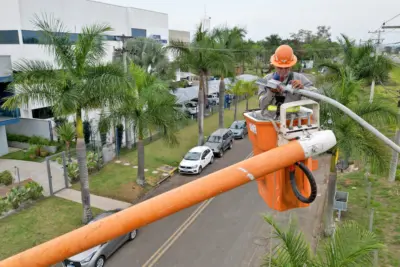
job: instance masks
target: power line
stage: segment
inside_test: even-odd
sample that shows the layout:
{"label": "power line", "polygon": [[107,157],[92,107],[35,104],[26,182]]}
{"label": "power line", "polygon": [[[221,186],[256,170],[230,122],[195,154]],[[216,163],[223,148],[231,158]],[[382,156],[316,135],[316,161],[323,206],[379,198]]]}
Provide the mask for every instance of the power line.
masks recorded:
{"label": "power line", "polygon": [[383,25],[387,24],[386,23],[391,21],[396,18],[400,16],[400,13],[396,15],[390,19],[384,22]]}

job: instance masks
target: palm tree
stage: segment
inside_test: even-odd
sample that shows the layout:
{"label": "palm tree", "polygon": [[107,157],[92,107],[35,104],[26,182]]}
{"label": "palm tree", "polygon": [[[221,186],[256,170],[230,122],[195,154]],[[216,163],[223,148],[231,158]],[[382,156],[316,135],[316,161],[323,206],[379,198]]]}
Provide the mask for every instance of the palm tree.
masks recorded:
{"label": "palm tree", "polygon": [[375,80],[381,83],[389,80],[389,73],[394,66],[392,61],[383,55],[375,55],[375,49],[372,43],[368,42],[358,47],[355,45],[355,41],[343,34],[340,42],[343,52],[343,57],[339,63],[330,61],[320,64],[321,67],[326,67],[330,69],[335,73],[338,73],[341,66],[343,65],[351,68],[357,80],[362,80],[366,83],[369,84],[373,83],[371,87],[371,99],[372,101]]}
{"label": "palm tree", "polygon": [[130,91],[126,95],[125,100],[119,105],[111,107],[109,117],[116,123],[123,118],[135,123],[136,130],[138,134],[138,140],[137,147],[138,157],[137,184],[144,186],[145,182],[145,172],[144,174],[145,163],[144,138],[149,131],[156,129],[167,142],[168,144],[173,145],[179,144],[176,134],[185,121],[185,115],[179,110],[175,109],[176,98],[169,91],[168,84],[160,80],[154,75],[150,74],[144,69],[132,63],[128,69]]}
{"label": "palm tree", "polygon": [[246,111],[248,111],[248,101],[250,97],[254,96],[254,94],[258,91],[258,87],[255,83],[255,81],[244,81],[242,85],[243,94],[244,94],[246,101]]}
{"label": "palm tree", "polygon": [[373,251],[383,249],[384,245],[379,242],[375,234],[363,228],[354,221],[349,221],[342,223],[335,232],[333,236],[322,243],[322,247],[316,253],[312,253],[311,249],[303,233],[297,230],[296,224],[291,221],[287,229],[281,228],[272,217],[264,216],[264,220],[272,227],[273,234],[273,238],[277,239],[278,243],[273,249],[272,253],[265,256],[262,266],[269,267],[301,267],[308,266],[323,267],[372,266],[373,262]]}
{"label": "palm tree", "polygon": [[[128,39],[126,43],[127,57],[129,61],[131,61],[136,65],[141,67],[146,70],[150,73],[155,75],[162,79],[173,79],[175,70],[172,68],[168,58],[167,49],[164,47],[156,40],[149,38],[142,37],[134,39]],[[114,61],[118,62],[122,62],[122,51],[123,50],[119,49],[115,51],[113,57]]]}
{"label": "palm tree", "polygon": [[57,134],[62,141],[65,142],[66,146],[66,150],[68,155],[69,162],[71,162],[70,145],[73,140],[75,140],[76,134],[76,130],[73,124],[71,123],[66,122],[59,126],[58,126],[56,130]]}
{"label": "palm tree", "polygon": [[[387,170],[389,159],[389,155],[387,147],[370,133],[365,130],[351,119],[335,108],[325,103],[321,103],[321,122],[323,127],[333,130],[337,139],[337,145],[331,150],[332,156],[328,187],[328,203],[325,212],[325,233],[331,236],[333,229],[333,201],[336,188],[337,171],[336,166],[336,159],[339,152],[341,157],[347,162],[351,156],[360,158],[371,164],[373,171],[382,173]],[[338,69],[338,74],[339,80],[322,87],[322,93],[328,97],[334,99],[352,110],[365,120],[379,129],[396,123],[397,117],[396,109],[390,103],[390,99],[379,97],[371,104],[367,101],[365,89],[362,88],[361,82],[357,80],[352,70],[347,65]]]}
{"label": "palm tree", "polygon": [[206,78],[210,73],[211,70],[220,69],[228,69],[228,65],[231,60],[231,56],[227,53],[221,53],[221,51],[215,48],[215,43],[206,30],[202,29],[201,23],[198,27],[193,39],[189,45],[181,41],[171,41],[171,42],[168,48],[174,52],[177,56],[176,60],[182,69],[191,71],[199,75],[199,80],[198,103],[199,108],[198,115],[198,145],[202,145],[204,142],[204,107],[206,84]]}
{"label": "palm tree", "polygon": [[241,58],[240,58],[235,54],[234,50],[240,48],[246,33],[245,29],[237,27],[230,29],[226,27],[221,27],[219,28],[215,28],[211,34],[211,37],[214,41],[216,45],[216,48],[223,49],[220,53],[225,53],[230,56],[229,60],[232,62],[225,62],[228,64],[221,65],[219,69],[212,70],[221,75],[220,79],[219,90],[219,128],[224,128],[224,104],[225,85],[224,78],[229,76],[230,77],[235,77],[235,63],[240,63]]}
{"label": "palm tree", "polygon": [[33,21],[34,25],[41,31],[43,40],[44,46],[54,58],[55,63],[39,60],[24,60],[14,65],[16,71],[12,85],[15,94],[6,100],[3,106],[7,108],[14,108],[26,104],[30,101],[51,106],[55,115],[64,115],[75,114],[77,142],[76,146],[81,188],[83,211],[83,223],[88,222],[92,217],[87,166],[86,161],[86,148],[83,136],[82,111],[107,106],[112,106],[124,98],[123,90],[125,83],[125,77],[123,71],[120,67],[110,63],[100,63],[106,53],[103,34],[112,30],[107,24],[96,24],[83,27],[76,41],[72,42],[68,31],[60,20],[44,15],[42,19],[36,16]]}
{"label": "palm tree", "polygon": [[237,110],[238,98],[241,96],[245,95],[247,93],[245,90],[247,81],[239,80],[231,86],[227,91],[235,96],[234,109],[234,121],[238,120],[237,119]]}

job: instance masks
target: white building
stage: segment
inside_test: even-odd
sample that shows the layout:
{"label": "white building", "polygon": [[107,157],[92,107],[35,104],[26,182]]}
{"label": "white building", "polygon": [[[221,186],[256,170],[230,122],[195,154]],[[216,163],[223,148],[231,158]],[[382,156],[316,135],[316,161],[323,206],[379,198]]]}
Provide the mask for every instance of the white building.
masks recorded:
{"label": "white building", "polygon": [[[31,22],[35,15],[41,16],[45,14],[61,20],[71,35],[72,41],[80,33],[83,26],[99,23],[107,23],[114,29],[106,34],[107,54],[103,60],[111,61],[114,47],[119,49],[122,44],[116,37],[121,35],[137,37],[147,37],[157,39],[160,43],[167,44],[169,39],[168,14],[130,7],[126,7],[87,0],[2,0],[2,5],[0,12],[0,69],[0,89],[0,100],[4,97],[7,83],[11,81],[11,70],[3,66],[11,66],[21,59],[27,59],[32,60],[36,59],[53,61],[53,59],[40,43],[40,33]],[[32,118],[47,119],[52,117],[51,109],[45,105],[36,103],[31,103],[20,108],[21,118]],[[96,112],[90,112],[89,117],[96,117]],[[2,133],[0,128],[0,138]]]}

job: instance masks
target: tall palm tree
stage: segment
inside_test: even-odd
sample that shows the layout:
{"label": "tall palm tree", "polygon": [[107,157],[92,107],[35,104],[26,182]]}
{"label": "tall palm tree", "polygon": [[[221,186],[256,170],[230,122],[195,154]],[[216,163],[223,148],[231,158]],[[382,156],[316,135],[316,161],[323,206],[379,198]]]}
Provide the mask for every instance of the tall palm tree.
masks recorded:
{"label": "tall palm tree", "polygon": [[144,69],[132,63],[129,68],[128,72],[129,78],[129,91],[121,104],[111,107],[109,117],[117,123],[123,118],[131,122],[135,122],[135,125],[138,136],[137,150],[138,154],[138,166],[136,183],[142,186],[145,184],[144,160],[145,156],[144,145],[144,140],[147,133],[154,129],[158,130],[162,137],[166,140],[168,144],[173,145],[178,144],[178,140],[176,134],[185,121],[185,114],[175,108],[176,98],[169,91],[168,84],[160,80],[154,75],[150,74]]}
{"label": "tall palm tree", "polygon": [[[332,156],[328,187],[328,202],[325,217],[325,231],[327,235],[332,234],[333,228],[333,203],[336,186],[337,173],[336,164],[336,159],[340,150],[340,156],[346,163],[352,157],[357,157],[362,159],[371,164],[373,171],[382,173],[387,170],[389,159],[389,152],[386,146],[374,136],[359,125],[350,118],[335,108],[325,103],[321,103],[321,122],[323,127],[333,130],[337,139],[337,145],[331,150]],[[341,103],[353,111],[362,118],[379,129],[396,123],[397,119],[396,109],[390,103],[390,99],[378,96],[372,104],[368,103],[367,95],[360,82],[356,78],[351,68],[345,66],[338,69],[338,79],[334,82],[321,87],[323,94]]]}
{"label": "tall palm tree", "polygon": [[302,267],[306,266],[325,267],[333,267],[372,266],[373,262],[373,251],[383,249],[384,245],[379,242],[375,234],[365,229],[353,221],[344,222],[335,232],[333,236],[322,243],[322,247],[316,253],[312,253],[309,245],[303,233],[297,230],[295,223],[291,222],[286,230],[278,225],[272,217],[266,216],[263,218],[272,228],[273,234],[273,238],[277,239],[278,243],[273,249],[272,253],[265,256],[262,266],[269,267]]}
{"label": "tall palm tree", "polygon": [[75,42],[71,41],[70,35],[61,21],[50,16],[43,15],[42,19],[36,15],[32,23],[41,31],[44,46],[54,58],[54,62],[39,60],[24,60],[14,65],[15,69],[14,81],[11,85],[15,94],[6,100],[3,106],[7,108],[14,108],[26,104],[30,101],[51,106],[55,115],[75,114],[77,142],[76,146],[79,169],[83,209],[83,223],[88,222],[92,217],[87,166],[86,161],[86,148],[83,136],[82,111],[107,106],[111,106],[120,101],[124,98],[123,90],[125,82],[125,77],[123,71],[120,67],[110,63],[100,63],[106,53],[103,35],[112,30],[107,24],[96,24],[82,27],[81,33]]}
{"label": "tall palm tree", "polygon": [[221,66],[217,66],[221,68],[219,69],[213,70],[221,75],[220,79],[219,90],[219,128],[224,128],[224,104],[225,86],[224,77],[235,77],[235,64],[240,63],[241,58],[235,53],[235,49],[240,48],[243,42],[246,32],[244,28],[235,27],[231,29],[226,27],[214,28],[211,34],[211,38],[213,38],[217,48],[221,49],[221,53],[225,53],[230,56],[231,62],[226,62],[228,63]]}
{"label": "tall palm tree", "polygon": [[197,28],[196,32],[192,41],[188,44],[182,41],[171,41],[171,42],[168,48],[174,52],[177,56],[176,61],[180,64],[181,69],[190,71],[198,74],[199,78],[198,107],[199,105],[198,118],[198,145],[202,145],[204,142],[204,109],[206,86],[206,78],[210,73],[211,70],[220,69],[228,69],[228,65],[231,61],[231,56],[227,53],[221,53],[221,50],[215,49],[215,43],[206,30],[202,29],[201,23]]}

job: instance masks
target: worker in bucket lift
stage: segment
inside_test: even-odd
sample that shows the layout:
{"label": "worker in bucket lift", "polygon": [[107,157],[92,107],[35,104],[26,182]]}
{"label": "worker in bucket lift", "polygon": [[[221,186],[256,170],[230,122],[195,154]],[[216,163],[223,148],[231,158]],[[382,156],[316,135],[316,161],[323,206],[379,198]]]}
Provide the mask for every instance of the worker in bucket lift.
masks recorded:
{"label": "worker in bucket lift", "polygon": [[318,90],[313,85],[313,84],[305,75],[292,71],[291,68],[297,63],[297,58],[294,54],[293,49],[287,45],[281,45],[276,49],[275,54],[271,56],[270,62],[275,68],[275,72],[269,74],[264,77],[264,80],[269,80],[273,79],[281,82],[283,84],[274,89],[263,86],[259,86],[259,90],[258,94],[259,98],[259,105],[263,115],[268,115],[268,105],[278,105],[277,100],[281,101],[284,97],[284,103],[302,100],[302,95],[292,94],[288,92],[283,92],[283,86],[291,85],[295,89],[303,89],[315,91]]}

